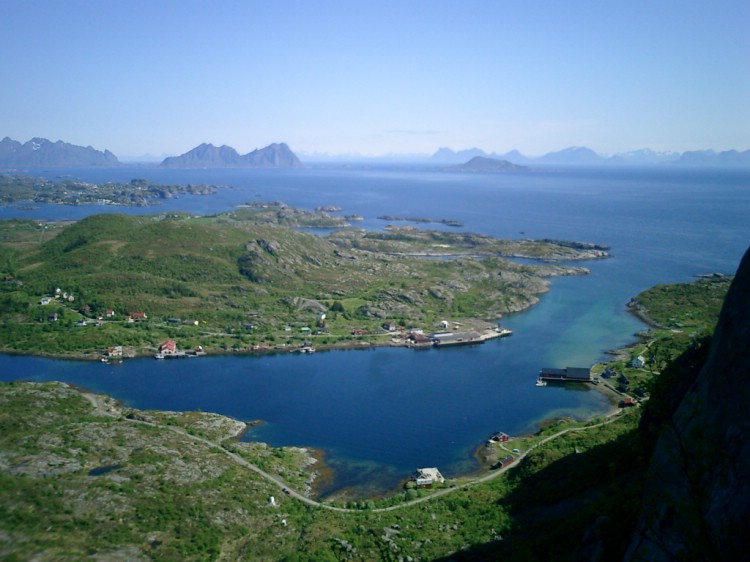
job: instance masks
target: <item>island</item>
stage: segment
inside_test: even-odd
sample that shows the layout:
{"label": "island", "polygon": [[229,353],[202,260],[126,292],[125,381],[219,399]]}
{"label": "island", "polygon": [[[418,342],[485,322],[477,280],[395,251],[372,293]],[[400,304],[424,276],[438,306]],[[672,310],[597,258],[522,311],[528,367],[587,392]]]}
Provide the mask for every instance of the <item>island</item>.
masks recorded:
{"label": "island", "polygon": [[120,206],[148,206],[159,205],[165,200],[181,195],[212,195],[221,187],[213,185],[168,185],[153,183],[144,179],[133,179],[127,183],[114,182],[96,183],[85,182],[74,179],[67,179],[56,181],[38,177],[11,175],[0,175],[0,205],[23,205],[27,207],[29,203],[69,205],[88,205],[92,204]]}
{"label": "island", "polygon": [[392,215],[382,215],[377,217],[377,219],[394,222],[401,221],[406,222],[423,223],[427,224],[428,223],[443,224],[448,226],[459,227],[465,226],[462,222],[451,219],[436,219],[424,217],[404,217]]}
{"label": "island", "polygon": [[[95,358],[117,356],[155,355],[166,340],[174,340],[182,350],[203,349],[206,353],[292,351],[350,346],[413,345],[415,334],[430,334],[460,327],[463,342],[507,335],[497,323],[503,316],[533,306],[548,287],[547,278],[564,275],[584,275],[589,271],[570,262],[608,257],[605,247],[586,243],[558,241],[502,240],[472,233],[423,230],[413,227],[392,227],[381,233],[347,227],[345,219],[322,211],[302,211],[278,202],[253,202],[229,212],[201,218],[180,212],[138,216],[97,214],[76,222],[0,221],[0,293],[1,351],[71,357]],[[337,227],[325,237],[307,233],[301,227]]]}
{"label": "island", "polygon": [[210,143],[204,143],[179,156],[175,156],[164,159],[160,166],[166,168],[295,168],[303,166],[298,158],[285,143],[274,143],[263,148],[254,150],[244,155],[240,155],[234,148],[226,145],[217,147]]}

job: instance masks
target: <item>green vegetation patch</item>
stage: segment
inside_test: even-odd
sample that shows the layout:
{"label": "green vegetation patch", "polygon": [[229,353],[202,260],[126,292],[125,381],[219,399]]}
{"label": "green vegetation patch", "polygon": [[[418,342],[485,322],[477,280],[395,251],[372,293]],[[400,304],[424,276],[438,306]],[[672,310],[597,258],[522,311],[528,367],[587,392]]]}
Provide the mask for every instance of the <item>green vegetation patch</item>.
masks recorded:
{"label": "green vegetation patch", "polygon": [[[101,214],[51,229],[15,221],[0,221],[0,275],[0,331],[3,350],[56,355],[93,355],[117,346],[130,347],[132,353],[151,353],[167,338],[177,339],[181,350],[201,346],[208,352],[294,347],[306,340],[320,346],[345,344],[366,331],[370,344],[390,343],[390,335],[381,328],[387,323],[433,331],[443,319],[491,321],[533,305],[547,286],[544,276],[585,274],[584,269],[551,265],[530,266],[515,263],[502,257],[520,244],[527,255],[538,244],[536,253],[547,258],[557,254],[582,259],[590,252],[547,241],[510,243],[479,235],[408,230],[382,234],[338,230],[324,239],[284,225],[310,223],[325,219],[328,213],[300,211],[278,203],[207,217],[195,217],[180,213],[140,216]],[[451,254],[434,259],[425,256],[425,244],[432,247],[452,246]]]}
{"label": "green vegetation patch", "polygon": [[659,285],[645,291],[632,300],[629,306],[647,321],[671,329],[697,329],[715,324],[716,320],[733,277],[725,275],[715,275],[695,282],[667,285]]}

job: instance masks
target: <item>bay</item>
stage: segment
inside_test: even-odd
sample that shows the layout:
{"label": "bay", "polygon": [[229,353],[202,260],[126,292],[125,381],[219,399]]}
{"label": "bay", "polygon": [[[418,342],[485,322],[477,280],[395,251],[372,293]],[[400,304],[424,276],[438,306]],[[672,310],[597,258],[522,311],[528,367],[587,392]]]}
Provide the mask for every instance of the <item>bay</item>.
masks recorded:
{"label": "bay", "polygon": [[241,419],[266,421],[247,436],[274,445],[312,446],[323,450],[337,477],[322,490],[325,496],[347,487],[355,497],[389,491],[418,466],[437,466],[449,476],[476,469],[473,452],[494,430],[515,434],[530,432],[545,418],[566,415],[585,418],[610,407],[603,394],[582,387],[538,388],[532,384],[541,367],[586,366],[602,359],[606,350],[629,344],[643,326],[624,310],[628,298],[655,284],[693,280],[695,275],[714,272],[733,273],[750,240],[750,174],[747,170],[617,169],[584,169],[511,175],[451,174],[422,169],[329,170],[162,170],[155,168],[121,168],[110,170],[78,170],[65,172],[88,181],[127,181],[138,176],[162,183],[210,183],[227,185],[215,195],[178,197],[158,207],[136,208],[42,206],[31,212],[12,207],[0,208],[0,218],[75,219],[97,212],[145,213],[183,211],[198,214],[220,213],[250,200],[280,201],[306,209],[335,204],[346,214],[363,214],[362,228],[381,229],[386,223],[376,218],[385,214],[459,220],[466,226],[457,229],[436,223],[428,226],[512,238],[550,238],[587,241],[611,245],[612,258],[583,264],[592,271],[585,277],[555,279],[537,307],[501,320],[515,335],[474,347],[421,351],[385,348],[317,353],[313,355],[228,356],[173,362],[138,359],[116,366],[0,355],[0,379],[62,380],[112,395],[130,405],[141,408],[214,411]]}

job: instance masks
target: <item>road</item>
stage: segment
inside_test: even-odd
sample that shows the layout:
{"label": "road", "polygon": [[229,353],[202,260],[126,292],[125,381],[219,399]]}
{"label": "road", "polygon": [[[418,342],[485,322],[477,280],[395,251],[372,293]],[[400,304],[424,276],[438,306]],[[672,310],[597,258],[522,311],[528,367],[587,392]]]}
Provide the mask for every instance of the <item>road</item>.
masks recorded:
{"label": "road", "polygon": [[[268,481],[277,486],[288,496],[311,506],[341,513],[362,513],[362,510],[338,507],[316,501],[292,489],[284,482],[216,442],[189,433],[184,429],[173,426],[163,426],[149,421],[127,418],[122,418],[126,421],[169,430],[197,443],[203,444],[210,449],[224,454],[237,464],[255,472]],[[494,479],[519,465],[522,460],[533,451],[547,443],[568,433],[584,431],[598,428],[613,422],[622,414],[623,410],[614,410],[604,422],[584,427],[576,427],[564,429],[543,439],[516,457],[516,461],[512,464],[490,472],[485,475],[466,482],[460,485],[439,490],[427,496],[408,501],[387,507],[369,509],[368,512],[379,513],[394,511],[433,500],[459,490],[466,489]],[[95,411],[95,415],[113,417],[119,416],[121,412],[111,399],[105,396],[88,393],[81,394],[91,403]]]}

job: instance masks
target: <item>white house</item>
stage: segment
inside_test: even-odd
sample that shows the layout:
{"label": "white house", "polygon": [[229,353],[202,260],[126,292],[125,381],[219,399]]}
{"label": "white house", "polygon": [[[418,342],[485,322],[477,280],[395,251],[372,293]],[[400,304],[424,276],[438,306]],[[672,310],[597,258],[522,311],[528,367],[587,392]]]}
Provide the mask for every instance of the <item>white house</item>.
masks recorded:
{"label": "white house", "polygon": [[436,482],[440,483],[444,483],[445,479],[436,467],[418,469],[414,475],[414,478],[417,486],[429,486]]}
{"label": "white house", "polygon": [[639,355],[632,360],[631,364],[632,368],[642,368],[644,367],[646,362],[644,357],[640,355]]}

